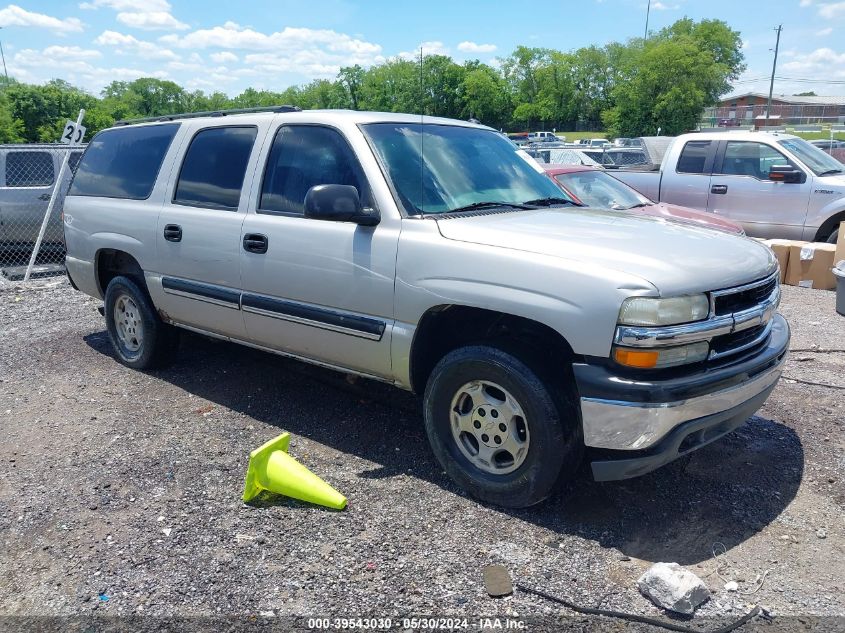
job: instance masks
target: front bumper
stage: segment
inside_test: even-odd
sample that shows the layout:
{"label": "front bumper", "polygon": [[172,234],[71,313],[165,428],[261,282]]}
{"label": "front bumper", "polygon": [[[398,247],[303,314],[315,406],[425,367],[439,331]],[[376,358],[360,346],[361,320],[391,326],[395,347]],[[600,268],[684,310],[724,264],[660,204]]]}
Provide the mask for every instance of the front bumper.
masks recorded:
{"label": "front bumper", "polygon": [[771,335],[764,348],[743,360],[716,368],[708,368],[691,375],[656,381],[634,380],[616,375],[606,366],[591,364],[575,364],[574,369],[580,395],[585,445],[597,454],[592,466],[594,478],[599,481],[629,478],[651,471],[734,430],[760,407],[774,388],[784,366],[790,335],[788,326],[782,315],[772,317]]}

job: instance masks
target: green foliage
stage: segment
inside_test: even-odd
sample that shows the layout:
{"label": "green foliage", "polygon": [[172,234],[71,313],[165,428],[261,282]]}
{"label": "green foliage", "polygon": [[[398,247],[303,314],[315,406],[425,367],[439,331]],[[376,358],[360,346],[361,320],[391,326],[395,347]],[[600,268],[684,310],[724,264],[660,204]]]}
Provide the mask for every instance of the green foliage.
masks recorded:
{"label": "green foliage", "polygon": [[249,88],[232,98],[221,92],[188,91],[171,81],[148,77],[127,81],[112,81],[97,98],[57,78],[41,86],[10,82],[0,92],[0,142],[56,141],[66,119],[75,119],[80,108],[86,108],[87,138],[118,120],[190,112],[290,104],[306,109],[335,108],[415,113],[463,119],[473,118],[498,129],[594,129],[603,123],[611,135],[635,136],[655,133],[658,127],[667,135],[693,128],[703,108],[715,103],[744,69],[740,35],[718,20],[695,21],[685,17],[648,38],[583,48],[569,52],[519,46],[496,67],[474,60],[459,64],[445,55],[430,55],[420,59],[393,58],[366,69],[358,65],[341,68],[335,80],[320,79],[279,92]]}
{"label": "green foliage", "polygon": [[628,47],[628,55],[619,66],[619,78],[610,92],[613,105],[603,111],[602,118],[612,136],[654,135],[659,127],[662,134],[674,135],[694,129],[703,108],[716,102],[719,96],[731,90],[729,81],[738,77],[745,67],[741,50],[740,34],[732,30],[723,22],[715,20],[704,20],[698,23],[684,19],[663,30],[647,41],[632,42]]}

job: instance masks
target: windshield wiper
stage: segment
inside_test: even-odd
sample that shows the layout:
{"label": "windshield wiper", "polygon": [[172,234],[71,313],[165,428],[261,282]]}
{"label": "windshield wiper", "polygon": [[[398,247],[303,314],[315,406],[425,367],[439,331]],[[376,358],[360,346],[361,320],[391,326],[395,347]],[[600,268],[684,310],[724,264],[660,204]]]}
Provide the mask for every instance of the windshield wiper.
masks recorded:
{"label": "windshield wiper", "polygon": [[508,208],[527,210],[531,208],[522,204],[518,204],[499,201],[482,201],[448,210],[448,213],[454,213],[489,208],[503,207]]}
{"label": "windshield wiper", "polygon": [[843,169],[830,169],[819,174],[819,176],[822,176],[839,174],[843,173]]}
{"label": "windshield wiper", "polygon": [[649,206],[649,203],[638,203],[625,207],[614,207],[614,210],[629,210],[637,208],[641,208],[647,206]]}
{"label": "windshield wiper", "polygon": [[555,204],[565,204],[575,206],[582,206],[569,199],[558,197],[549,197],[545,198],[542,198],[526,201],[522,204],[528,205],[549,207]]}

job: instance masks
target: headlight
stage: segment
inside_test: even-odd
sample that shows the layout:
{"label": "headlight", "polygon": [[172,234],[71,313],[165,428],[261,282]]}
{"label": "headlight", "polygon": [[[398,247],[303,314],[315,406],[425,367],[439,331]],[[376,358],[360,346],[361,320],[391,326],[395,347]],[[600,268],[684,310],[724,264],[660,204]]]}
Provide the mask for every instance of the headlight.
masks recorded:
{"label": "headlight", "polygon": [[666,298],[634,297],[625,300],[622,305],[619,316],[619,323],[624,325],[647,326],[659,326],[686,323],[697,321],[707,318],[709,311],[709,300],[705,294]]}
{"label": "headlight", "polygon": [[629,367],[641,369],[656,369],[700,362],[706,360],[709,352],[709,342],[699,342],[683,346],[647,349],[640,349],[615,347],[613,356],[617,363]]}

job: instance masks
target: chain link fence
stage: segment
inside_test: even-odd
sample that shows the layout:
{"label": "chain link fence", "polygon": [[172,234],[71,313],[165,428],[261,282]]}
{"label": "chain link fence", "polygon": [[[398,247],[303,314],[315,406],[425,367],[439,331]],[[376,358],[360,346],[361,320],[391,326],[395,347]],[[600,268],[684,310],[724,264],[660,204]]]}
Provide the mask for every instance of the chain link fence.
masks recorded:
{"label": "chain link fence", "polygon": [[[56,144],[22,144],[18,145],[0,145],[0,279],[7,281],[17,281],[23,279],[52,196],[60,196],[53,205],[43,238],[35,262],[32,277],[62,274],[65,250],[61,215],[63,200],[84,148],[80,146],[73,147]],[[68,167],[58,188],[56,184],[64,158],[68,156]]]}

